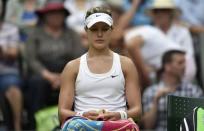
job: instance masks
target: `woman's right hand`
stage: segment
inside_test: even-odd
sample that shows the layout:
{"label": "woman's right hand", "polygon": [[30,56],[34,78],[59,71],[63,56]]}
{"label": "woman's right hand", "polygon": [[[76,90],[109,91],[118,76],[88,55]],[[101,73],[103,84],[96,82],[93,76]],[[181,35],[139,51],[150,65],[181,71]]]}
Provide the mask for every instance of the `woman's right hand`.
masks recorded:
{"label": "woman's right hand", "polygon": [[47,70],[43,71],[43,76],[48,82],[49,80],[49,82],[52,86],[53,89],[57,89],[60,85],[60,75],[58,73],[54,73]]}

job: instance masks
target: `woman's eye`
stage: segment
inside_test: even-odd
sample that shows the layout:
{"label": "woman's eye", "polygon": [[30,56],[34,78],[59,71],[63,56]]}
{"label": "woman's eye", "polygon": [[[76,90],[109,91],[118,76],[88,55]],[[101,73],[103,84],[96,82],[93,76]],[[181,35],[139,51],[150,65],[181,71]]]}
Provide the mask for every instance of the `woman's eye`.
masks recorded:
{"label": "woman's eye", "polygon": [[107,31],[111,28],[103,28],[102,31]]}
{"label": "woman's eye", "polygon": [[97,31],[99,29],[93,28],[89,29],[93,32]]}
{"label": "woman's eye", "polygon": [[94,32],[101,31],[105,32],[109,30],[111,28],[104,28],[100,29],[96,28],[91,28],[90,31]]}

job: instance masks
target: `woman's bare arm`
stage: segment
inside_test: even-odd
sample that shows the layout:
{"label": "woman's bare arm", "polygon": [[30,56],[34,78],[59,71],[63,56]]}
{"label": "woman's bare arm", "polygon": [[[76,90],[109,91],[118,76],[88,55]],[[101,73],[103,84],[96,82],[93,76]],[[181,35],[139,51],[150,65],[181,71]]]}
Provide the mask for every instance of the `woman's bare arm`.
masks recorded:
{"label": "woman's bare arm", "polygon": [[78,73],[80,60],[78,59],[77,59],[68,63],[65,67],[61,75],[61,85],[59,99],[59,106],[58,104],[59,112],[59,118],[62,125],[66,120],[68,117],[73,116],[76,114],[72,109],[74,101],[74,99],[75,81]]}
{"label": "woman's bare arm", "polygon": [[144,41],[142,37],[141,36],[137,36],[128,41],[128,43],[126,45],[127,48],[130,56],[132,59],[138,71],[139,76],[139,80],[142,87],[141,92],[143,92],[145,88],[145,87],[149,86],[151,82],[150,81],[149,74],[146,68],[146,66],[142,57],[141,48],[142,44],[143,46]]}
{"label": "woman's bare arm", "polygon": [[121,57],[121,59],[122,67],[125,79],[126,99],[127,99],[128,109],[127,113],[128,117],[135,118],[140,118],[141,114],[142,114],[141,97],[140,87],[139,83],[138,74],[134,64],[131,59],[130,59],[126,57]]}
{"label": "woman's bare arm", "polygon": [[117,24],[114,29],[113,32],[114,36],[113,34],[113,40],[114,40],[118,39],[117,40],[123,37],[125,31],[129,25],[134,16],[134,15],[137,10],[139,4],[141,0],[133,0],[133,1],[129,10],[122,15],[119,19]]}

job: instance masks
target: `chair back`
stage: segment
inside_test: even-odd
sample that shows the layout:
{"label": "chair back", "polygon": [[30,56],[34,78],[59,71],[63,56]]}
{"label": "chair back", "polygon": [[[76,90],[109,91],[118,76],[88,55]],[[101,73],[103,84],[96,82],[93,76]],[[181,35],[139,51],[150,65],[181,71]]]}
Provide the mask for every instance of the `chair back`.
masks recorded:
{"label": "chair back", "polygon": [[171,95],[168,95],[167,112],[167,130],[170,131],[179,131],[181,122],[185,116],[186,116],[191,112],[192,112],[194,108],[200,106],[204,106],[204,98],[197,98],[183,97]]}
{"label": "chair back", "polygon": [[57,106],[53,106],[51,107],[47,107],[35,113],[36,125],[37,131],[56,131],[60,125],[59,123],[58,112],[58,108]]}

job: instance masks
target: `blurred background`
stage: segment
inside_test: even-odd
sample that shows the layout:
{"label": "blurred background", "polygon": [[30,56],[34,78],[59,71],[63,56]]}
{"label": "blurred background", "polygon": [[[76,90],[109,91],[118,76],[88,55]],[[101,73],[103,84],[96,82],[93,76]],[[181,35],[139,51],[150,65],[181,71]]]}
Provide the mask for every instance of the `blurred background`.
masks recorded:
{"label": "blurred background", "polygon": [[[144,60],[147,64],[146,69],[146,76],[143,75],[142,68],[136,64],[140,76],[142,96],[146,89],[157,83],[157,73],[161,67],[161,62],[154,60],[155,55],[151,56],[151,53],[162,57],[164,52],[157,54],[159,50],[165,49],[169,46],[167,41],[170,41],[179,46],[186,52],[186,65],[184,77],[182,79],[187,82],[194,84],[202,90],[204,89],[204,0],[1,0],[0,3],[0,131],[14,130],[18,131],[23,130],[38,130],[47,131],[60,129],[57,114],[57,107],[60,84],[60,74],[67,62],[79,57],[88,50],[88,42],[84,26],[84,20],[86,12],[90,7],[103,6],[109,8],[112,12],[112,16],[114,20],[114,31],[110,45],[111,49],[118,53],[132,58],[131,55],[132,51],[127,48],[130,37],[142,36],[142,41],[141,45],[145,45],[148,50],[140,48]],[[145,129],[144,123],[138,123],[142,129]],[[162,47],[157,43],[163,43]],[[155,95],[150,93],[145,95]],[[155,48],[154,44],[159,45]]]}

